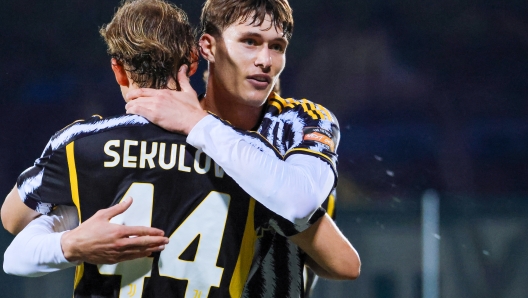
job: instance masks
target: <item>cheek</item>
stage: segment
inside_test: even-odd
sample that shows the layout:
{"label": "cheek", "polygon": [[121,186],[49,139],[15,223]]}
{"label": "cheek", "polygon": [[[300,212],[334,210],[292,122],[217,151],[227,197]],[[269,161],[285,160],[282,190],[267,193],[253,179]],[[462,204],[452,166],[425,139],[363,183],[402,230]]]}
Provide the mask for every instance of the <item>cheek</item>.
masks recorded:
{"label": "cheek", "polygon": [[282,55],[277,55],[274,57],[272,57],[272,67],[275,68],[275,73],[276,71],[277,76],[281,74],[285,67],[286,59],[285,55],[281,54]]}

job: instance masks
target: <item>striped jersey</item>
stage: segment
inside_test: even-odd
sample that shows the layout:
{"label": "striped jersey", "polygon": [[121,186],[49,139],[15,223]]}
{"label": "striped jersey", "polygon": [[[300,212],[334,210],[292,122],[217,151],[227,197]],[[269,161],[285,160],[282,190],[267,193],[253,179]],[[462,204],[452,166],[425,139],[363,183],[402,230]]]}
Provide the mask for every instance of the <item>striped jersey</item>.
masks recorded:
{"label": "striped jersey", "polygon": [[150,257],[127,261],[112,265],[96,265],[85,263],[77,267],[73,297],[192,297],[196,298],[217,297],[240,297],[252,266],[257,234],[271,228],[285,236],[298,233],[323,215],[324,211],[318,210],[304,228],[293,224],[270,211],[251,198],[203,152],[185,143],[185,136],[168,132],[137,115],[123,115],[104,119],[96,117],[74,123],[55,134],[33,166],[20,175],[17,182],[19,193],[25,204],[43,214],[47,214],[57,205],[76,206],[81,224],[99,210],[113,205],[130,196],[134,199],[132,206],[124,213],[113,218],[111,222],[118,224],[150,226],[162,229],[171,241],[161,253],[155,253]]}
{"label": "striped jersey", "polygon": [[[334,171],[337,180],[337,157],[336,150],[338,146],[340,137],[339,125],[335,116],[328,110],[320,105],[304,99],[298,100],[289,98],[285,99],[272,92],[269,98],[259,126],[256,132],[266,142],[270,143],[284,159],[293,154],[307,154],[318,158],[328,163]],[[274,297],[295,298],[304,296],[303,283],[303,276],[304,254],[300,248],[287,239],[284,235],[261,219],[262,226],[257,229],[257,235],[254,258],[244,290],[243,297],[250,298],[259,297],[257,298]],[[327,200],[329,211],[335,204],[331,194]]]}

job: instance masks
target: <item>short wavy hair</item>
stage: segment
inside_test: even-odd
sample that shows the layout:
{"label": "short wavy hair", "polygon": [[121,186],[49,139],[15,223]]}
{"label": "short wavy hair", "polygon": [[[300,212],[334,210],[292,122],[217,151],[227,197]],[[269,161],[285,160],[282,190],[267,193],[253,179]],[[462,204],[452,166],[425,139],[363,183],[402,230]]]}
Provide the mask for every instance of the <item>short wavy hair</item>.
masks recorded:
{"label": "short wavy hair", "polygon": [[269,14],[272,18],[272,22],[269,29],[273,26],[277,29],[282,29],[285,38],[290,39],[293,32],[293,21],[292,10],[287,0],[207,0],[203,7],[201,17],[201,26],[200,30],[202,35],[207,33],[216,36],[221,36],[221,33],[228,27],[238,21],[245,22],[251,18],[251,24],[259,26],[264,22],[265,16]]}
{"label": "short wavy hair", "polygon": [[130,73],[131,78],[140,88],[147,87],[159,89],[168,88],[167,83],[171,77],[177,82],[177,73],[180,67],[185,64],[189,67],[197,58],[193,53],[196,49],[196,40],[195,32],[189,23],[186,13],[181,9],[174,5],[162,0],[128,0],[123,2],[114,15],[112,21],[99,30],[107,45],[109,55],[124,65],[125,70]]}

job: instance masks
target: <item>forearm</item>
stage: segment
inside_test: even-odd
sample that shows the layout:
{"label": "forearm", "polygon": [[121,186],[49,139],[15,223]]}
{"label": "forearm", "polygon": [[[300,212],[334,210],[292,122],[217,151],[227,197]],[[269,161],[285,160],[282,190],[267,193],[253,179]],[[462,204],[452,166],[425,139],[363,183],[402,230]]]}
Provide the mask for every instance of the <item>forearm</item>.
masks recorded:
{"label": "forearm", "polygon": [[207,116],[194,127],[186,140],[192,145],[203,150],[209,156],[248,193],[258,201],[272,211],[293,222],[297,220],[308,216],[321,205],[328,195],[334,183],[335,178],[331,167],[325,162],[315,157],[302,154],[294,154],[285,161],[278,158],[273,150],[253,138],[239,133],[212,116]]}
{"label": "forearm", "polygon": [[338,279],[339,276],[335,276],[330,272],[325,269],[316,262],[309,256],[307,254],[305,262],[305,265],[313,271],[317,276],[328,279]]}
{"label": "forearm", "polygon": [[[75,210],[70,207],[64,207],[64,210],[59,209],[56,214],[48,216],[41,216],[33,221],[16,236],[4,254],[4,262],[3,267],[5,272],[9,274],[32,277],[42,276],[48,273],[75,266],[77,263],[68,262],[64,257],[61,246],[61,238],[64,231],[75,228],[78,221],[74,220],[77,215]],[[63,215],[62,211],[66,212]]]}
{"label": "forearm", "polygon": [[293,242],[306,252],[310,258],[306,262],[319,276],[333,279],[356,279],[360,273],[361,264],[359,256],[357,252],[344,235],[340,231],[327,214],[305,231],[289,238]]}

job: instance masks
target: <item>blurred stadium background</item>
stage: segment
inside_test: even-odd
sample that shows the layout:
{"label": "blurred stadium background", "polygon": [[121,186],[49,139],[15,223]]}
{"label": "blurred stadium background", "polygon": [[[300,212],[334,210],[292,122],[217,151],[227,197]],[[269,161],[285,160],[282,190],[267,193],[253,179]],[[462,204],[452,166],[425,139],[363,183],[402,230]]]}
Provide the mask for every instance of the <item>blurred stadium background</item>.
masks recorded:
{"label": "blurred stadium background", "polygon": [[[528,297],[528,122],[528,2],[516,0],[435,1],[329,0],[291,0],[296,24],[292,42],[287,53],[287,66],[282,76],[282,95],[289,97],[304,97],[323,104],[336,114],[341,125],[337,223],[359,252],[363,263],[361,277],[353,282],[319,282],[314,297],[357,297],[390,298],[422,297],[422,239],[439,249],[439,297]],[[118,0],[60,0],[46,1],[4,0],[0,9],[1,40],[0,103],[3,114],[0,118],[0,198],[9,192],[19,174],[38,157],[51,135],[74,120],[96,114],[106,116],[123,113],[123,101],[114,79],[98,28],[111,19]],[[73,271],[65,271],[42,278],[30,279],[0,274],[0,297],[71,297]],[[422,237],[422,195],[433,188],[440,198],[439,231]],[[177,0],[177,4],[187,11],[193,24],[197,24],[202,0]],[[0,251],[4,251],[13,237],[1,228]],[[204,90],[200,76],[195,76],[192,83],[199,92]],[[206,64],[202,62],[199,69],[205,70]]]}

